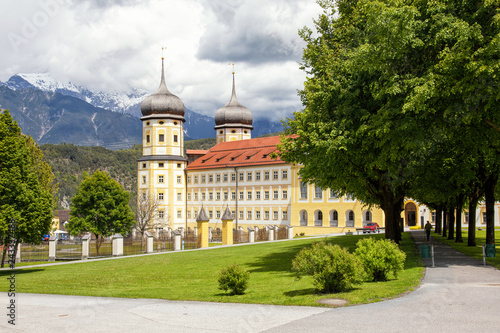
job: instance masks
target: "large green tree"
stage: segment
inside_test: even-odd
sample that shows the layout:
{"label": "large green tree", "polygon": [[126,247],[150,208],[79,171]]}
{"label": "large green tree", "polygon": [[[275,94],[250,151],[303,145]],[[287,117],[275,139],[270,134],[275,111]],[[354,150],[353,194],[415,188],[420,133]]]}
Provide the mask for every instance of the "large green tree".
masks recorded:
{"label": "large green tree", "polygon": [[116,233],[128,233],[135,222],[134,215],[129,205],[129,193],[122,188],[120,184],[113,179],[104,171],[97,170],[90,176],[87,175],[78,188],[76,195],[72,198],[72,204],[70,214],[71,216],[67,227],[72,235],[79,235],[86,232],[94,234],[96,238],[96,246],[97,254],[105,237],[111,236]]}
{"label": "large green tree", "polygon": [[[498,33],[498,0],[485,1],[425,0],[318,0],[325,12],[315,21],[316,33],[305,27],[300,34],[307,43],[303,57],[303,67],[309,75],[300,94],[305,108],[286,121],[280,156],[287,161],[302,164],[301,173],[304,179],[321,185],[352,193],[362,201],[380,206],[386,214],[386,237],[398,240],[398,225],[403,199],[425,160],[434,153],[436,144],[453,149],[464,126],[475,123],[487,125],[498,133],[493,125],[498,124],[498,69],[499,38]],[[483,147],[486,156],[495,156],[485,139],[473,139],[474,147]],[[468,183],[462,176],[458,185]]]}
{"label": "large green tree", "polygon": [[8,111],[2,111],[0,115],[0,241],[4,248],[2,263],[3,268],[7,248],[12,245],[16,251],[17,245],[22,242],[31,243],[40,243],[43,235],[49,233],[52,223],[53,195],[57,192],[50,166],[43,159],[43,155],[38,146],[31,137],[23,136],[21,130]]}

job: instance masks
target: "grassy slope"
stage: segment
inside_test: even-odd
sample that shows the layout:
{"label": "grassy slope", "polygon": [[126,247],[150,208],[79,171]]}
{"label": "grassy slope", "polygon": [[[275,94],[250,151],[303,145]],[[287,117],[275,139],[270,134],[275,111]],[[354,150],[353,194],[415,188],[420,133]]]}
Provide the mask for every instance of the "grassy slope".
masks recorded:
{"label": "grassy slope", "polygon": [[[306,239],[302,240],[213,249],[205,251],[191,251],[105,261],[47,267],[34,268],[16,271],[16,286],[18,292],[102,296],[141,298],[155,298],[175,300],[187,300],[293,305],[317,305],[317,299],[330,297],[343,298],[354,304],[371,302],[393,297],[413,289],[419,284],[423,274],[422,264],[410,235],[405,233],[402,249],[408,253],[404,272],[396,279],[383,283],[365,283],[351,292],[333,295],[316,294],[312,286],[312,280],[309,276],[298,281],[290,271],[292,259],[300,249],[313,241]],[[229,296],[218,290],[217,278],[221,269],[233,263],[238,263],[251,272],[249,287],[245,295]],[[328,240],[353,249],[357,240],[362,236],[342,236]],[[0,290],[7,291],[7,279],[1,278]],[[9,276],[11,271],[0,272],[1,276]]]}

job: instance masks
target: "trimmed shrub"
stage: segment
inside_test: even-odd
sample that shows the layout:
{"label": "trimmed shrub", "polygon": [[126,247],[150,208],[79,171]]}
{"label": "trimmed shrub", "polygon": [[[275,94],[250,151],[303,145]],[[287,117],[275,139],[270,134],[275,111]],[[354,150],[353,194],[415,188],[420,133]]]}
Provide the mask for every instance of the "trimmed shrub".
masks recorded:
{"label": "trimmed shrub", "polygon": [[229,290],[231,295],[240,295],[244,294],[245,290],[247,289],[250,273],[238,265],[234,264],[227,267],[220,272],[218,280],[219,285],[219,289],[226,291]]}
{"label": "trimmed shrub", "polygon": [[396,279],[398,271],[403,270],[406,257],[406,255],[403,251],[399,249],[398,245],[391,240],[385,239],[376,240],[370,237],[359,240],[356,245],[355,255],[361,260],[366,274],[367,281],[387,281],[391,272]]}
{"label": "trimmed shrub", "polygon": [[296,271],[299,278],[303,275],[310,275],[313,277],[315,286],[319,291],[328,293],[346,291],[352,289],[354,284],[358,284],[362,282],[363,269],[360,261],[346,249],[342,248],[338,245],[325,244],[324,242],[314,243],[311,247],[303,248],[292,261],[292,270]]}

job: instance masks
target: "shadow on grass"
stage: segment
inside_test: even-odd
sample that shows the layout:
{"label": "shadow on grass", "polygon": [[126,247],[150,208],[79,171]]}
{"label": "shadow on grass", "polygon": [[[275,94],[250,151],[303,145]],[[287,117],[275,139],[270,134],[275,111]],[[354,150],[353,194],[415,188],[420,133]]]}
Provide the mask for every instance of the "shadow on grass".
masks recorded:
{"label": "shadow on grass", "polygon": [[249,272],[253,273],[254,272],[288,272],[293,275],[291,271],[292,265],[292,261],[300,250],[305,247],[310,246],[310,244],[301,244],[299,245],[292,245],[285,248],[280,251],[269,253],[263,256],[257,257],[253,260],[245,264],[248,267],[250,267]]}
{"label": "shadow on grass", "polygon": [[19,275],[33,273],[44,271],[44,269],[38,268],[34,268],[32,269],[16,269],[0,271],[0,278],[6,276],[10,277],[13,274],[17,276]]}
{"label": "shadow on grass", "polygon": [[305,288],[307,289],[293,290],[284,292],[283,295],[289,297],[303,296],[312,295],[314,295],[319,296],[324,295],[316,290],[318,289],[312,288]]}

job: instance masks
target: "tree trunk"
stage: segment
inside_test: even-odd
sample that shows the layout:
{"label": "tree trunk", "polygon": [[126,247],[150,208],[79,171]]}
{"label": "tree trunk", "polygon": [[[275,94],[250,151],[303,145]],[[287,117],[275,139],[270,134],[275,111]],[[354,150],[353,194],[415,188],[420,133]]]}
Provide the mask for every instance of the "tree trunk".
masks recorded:
{"label": "tree trunk", "polygon": [[456,213],[456,233],[455,242],[463,243],[462,230],[462,212],[464,197],[463,195],[459,195],[458,200],[457,198]]}
{"label": "tree trunk", "polygon": [[442,230],[442,208],[440,205],[436,210],[436,218],[435,229],[435,233],[440,234],[441,234]]}
{"label": "tree trunk", "polygon": [[475,247],[476,245],[476,211],[478,200],[479,198],[471,196],[469,203],[469,219],[468,240],[468,246],[472,246]]}
{"label": "tree trunk", "polygon": [[392,194],[387,195],[381,205],[385,215],[385,235],[386,239],[390,239],[399,244],[401,238],[400,219],[402,202],[405,198],[395,198]]}
{"label": "tree trunk", "polygon": [[443,207],[443,218],[442,235],[443,237],[447,237],[447,224],[449,223],[448,219],[448,215],[447,212],[446,207]]}
{"label": "tree trunk", "polygon": [[494,216],[495,194],[495,189],[498,179],[498,174],[490,174],[486,181],[485,186],[485,191],[486,213],[486,222],[487,226],[486,233],[486,244],[495,244]]}
{"label": "tree trunk", "polygon": [[104,239],[103,238],[101,235],[95,235],[96,237],[96,255],[99,256],[99,251]]}
{"label": "tree trunk", "polygon": [[455,219],[454,212],[454,208],[455,207],[451,206],[447,209],[448,217],[448,235],[447,239],[449,240],[453,240],[454,238],[454,229]]}
{"label": "tree trunk", "polygon": [[4,268],[6,254],[8,249],[8,245],[9,246],[6,242],[3,246],[2,257],[1,264],[1,268]]}

